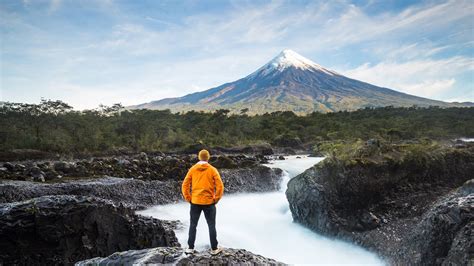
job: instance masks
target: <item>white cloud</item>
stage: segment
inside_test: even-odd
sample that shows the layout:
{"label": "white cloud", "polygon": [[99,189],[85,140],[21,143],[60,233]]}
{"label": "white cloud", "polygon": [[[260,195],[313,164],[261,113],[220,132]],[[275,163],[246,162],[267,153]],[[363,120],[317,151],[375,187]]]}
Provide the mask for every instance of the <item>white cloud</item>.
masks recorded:
{"label": "white cloud", "polygon": [[[474,70],[474,62],[469,58],[456,56],[451,58],[434,60],[435,59],[414,60],[400,63],[398,62],[383,62],[373,65],[366,63],[353,69],[349,69],[341,72],[349,77],[371,83],[380,86],[399,90],[414,95],[432,98],[439,98],[442,93],[452,88],[456,81],[453,77],[457,74],[462,72]],[[474,88],[474,83],[469,85]]]}
{"label": "white cloud", "polygon": [[[461,85],[457,75],[473,71],[472,58],[460,55],[442,58],[445,51],[456,51],[461,43],[472,48],[472,32],[461,26],[472,25],[473,4],[469,1],[449,1],[441,3],[426,2],[412,6],[400,12],[387,12],[376,15],[368,14],[363,8],[352,5],[344,1],[313,2],[306,6],[293,5],[286,2],[274,1],[263,5],[240,1],[234,2],[234,8],[217,13],[201,13],[169,21],[157,13],[143,14],[130,14],[121,9],[120,3],[95,1],[104,15],[111,16],[117,23],[99,34],[82,28],[73,34],[65,32],[66,36],[73,36],[72,41],[62,42],[61,37],[38,24],[32,24],[18,14],[8,13],[0,9],[3,24],[14,34],[5,39],[10,45],[2,49],[2,53],[27,55],[35,61],[41,61],[40,65],[30,62],[23,65],[14,61],[6,61],[5,69],[19,69],[18,77],[25,78],[47,98],[65,97],[77,106],[94,105],[98,102],[108,104],[119,101],[129,104],[135,104],[202,90],[243,77],[259,67],[285,47],[293,49],[314,60],[313,55],[318,54],[329,62],[338,56],[337,52],[346,51],[348,67],[335,67],[339,72],[364,81],[426,97],[436,97]],[[68,7],[68,2],[52,0],[48,9],[59,13]],[[11,83],[4,86],[26,88],[27,82],[19,82],[10,77]],[[442,39],[428,39],[426,34],[448,32]],[[371,62],[354,68],[353,57],[364,62]],[[57,87],[69,88],[67,95],[58,93]],[[16,37],[18,46],[10,41]],[[6,92],[6,99],[14,94]],[[87,95],[88,101],[80,95]]]}

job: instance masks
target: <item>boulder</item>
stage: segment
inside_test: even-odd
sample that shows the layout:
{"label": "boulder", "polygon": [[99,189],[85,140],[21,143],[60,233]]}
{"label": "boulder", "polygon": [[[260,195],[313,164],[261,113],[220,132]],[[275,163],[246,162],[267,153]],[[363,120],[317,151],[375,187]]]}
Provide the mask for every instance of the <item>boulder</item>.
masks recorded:
{"label": "boulder", "polygon": [[223,169],[219,170],[221,176],[224,184],[226,193],[247,192],[267,192],[280,190],[283,174],[283,170],[276,168],[271,168],[264,166],[259,166],[254,168],[234,169]]}
{"label": "boulder", "polygon": [[64,174],[69,174],[73,172],[74,170],[74,164],[69,162],[62,161],[58,161],[54,163],[54,167],[53,165],[55,171]]}
{"label": "boulder", "polygon": [[143,217],[135,214],[133,210],[116,205],[109,201],[91,197],[62,195],[60,196],[46,196],[20,202],[0,204],[0,251],[0,265],[9,265],[13,264],[26,265],[47,265],[70,264],[80,260],[97,256],[108,256],[114,252],[132,249],[140,249],[161,246],[180,246],[173,231],[159,220],[149,217]]}
{"label": "boulder", "polygon": [[283,263],[258,255],[242,249],[237,249],[225,248],[220,254],[213,256],[206,251],[188,255],[184,254],[183,248],[169,247],[160,247],[156,248],[139,250],[133,250],[115,253],[108,257],[102,258],[95,258],[78,262],[75,264],[76,266],[115,265],[131,266],[134,265],[160,265],[164,264],[181,265],[192,265],[196,264],[201,265],[284,265]]}
{"label": "boulder", "polygon": [[229,169],[233,168],[237,168],[238,166],[235,161],[230,158],[227,156],[222,155],[220,156],[213,156],[210,161],[211,164],[215,167],[219,169],[220,168],[225,168]]}

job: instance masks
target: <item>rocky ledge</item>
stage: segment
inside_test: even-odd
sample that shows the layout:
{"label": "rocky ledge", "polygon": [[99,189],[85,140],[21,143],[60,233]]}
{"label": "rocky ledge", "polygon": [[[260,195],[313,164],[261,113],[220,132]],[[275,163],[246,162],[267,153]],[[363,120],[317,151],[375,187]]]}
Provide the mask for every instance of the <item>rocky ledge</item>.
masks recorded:
{"label": "rocky ledge", "polygon": [[[331,157],[290,180],[286,193],[294,220],[321,234],[347,239],[375,251],[390,262],[396,264],[416,263],[423,264],[438,264],[455,263],[466,264],[474,258],[473,251],[474,241],[472,235],[473,213],[471,181],[463,186],[465,182],[471,179],[474,172],[474,153],[472,149],[455,149],[443,147],[425,148],[417,146],[391,147],[368,144],[355,152],[349,150]],[[451,192],[459,187],[463,192]]]}
{"label": "rocky ledge", "polygon": [[283,263],[258,255],[242,249],[235,249],[225,248],[220,254],[213,256],[206,252],[202,252],[189,255],[185,255],[183,248],[167,247],[168,248],[159,247],[157,248],[138,250],[132,250],[124,252],[118,252],[104,258],[95,258],[79,262],[75,264],[76,266],[101,265],[122,265],[126,266],[151,264],[153,265],[162,264],[185,265],[197,264],[202,265],[284,265]]}
{"label": "rocky ledge", "polygon": [[[0,182],[0,203],[20,201],[47,195],[73,195],[92,196],[110,200],[118,204],[123,204],[136,209],[140,209],[151,205],[171,203],[182,199],[181,192],[181,183],[184,176],[173,180],[144,180],[128,178],[119,178],[109,177],[79,180],[72,180],[50,183],[45,183],[26,181],[4,180]],[[247,192],[255,192],[274,191],[279,189],[282,178],[282,170],[259,165],[251,168],[233,169],[224,169],[220,170],[221,175],[225,186],[226,193]]]}
{"label": "rocky ledge", "polygon": [[[179,180],[184,178],[188,169],[199,160],[196,155],[165,155],[161,153],[148,154],[143,152],[139,154],[108,157],[93,157],[86,159],[64,160],[31,160],[11,162],[0,162],[0,179],[46,182],[47,181],[60,181],[64,179],[78,179],[108,176],[127,178],[133,178],[145,180],[158,180],[162,181],[173,180]],[[262,163],[268,162],[266,157],[262,155],[244,155],[220,155],[211,157],[210,163],[219,169],[235,169],[250,168],[258,166]]]}
{"label": "rocky ledge", "polygon": [[180,246],[172,229],[173,225],[169,222],[163,222],[157,219],[136,215],[133,210],[114,204],[110,201],[91,197],[61,195],[63,196],[45,196],[21,202],[0,204],[0,265],[46,265],[69,264],[92,257],[101,256],[108,256],[114,252],[163,246]]}

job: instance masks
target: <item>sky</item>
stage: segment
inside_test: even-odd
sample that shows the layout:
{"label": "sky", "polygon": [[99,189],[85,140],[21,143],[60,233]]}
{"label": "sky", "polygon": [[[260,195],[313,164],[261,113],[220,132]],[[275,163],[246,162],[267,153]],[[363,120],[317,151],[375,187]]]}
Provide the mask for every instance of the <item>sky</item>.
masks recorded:
{"label": "sky", "polygon": [[351,1],[347,0],[319,1],[247,1],[241,0],[165,1],[143,0],[137,1],[99,0],[0,0],[0,101],[38,103],[41,99],[62,100],[78,109],[93,109],[100,104],[111,105],[115,103],[133,105],[204,90],[245,77],[279,54],[284,49],[291,49],[325,67],[352,78],[415,95],[445,101],[474,101],[474,0],[441,1],[367,0]]}

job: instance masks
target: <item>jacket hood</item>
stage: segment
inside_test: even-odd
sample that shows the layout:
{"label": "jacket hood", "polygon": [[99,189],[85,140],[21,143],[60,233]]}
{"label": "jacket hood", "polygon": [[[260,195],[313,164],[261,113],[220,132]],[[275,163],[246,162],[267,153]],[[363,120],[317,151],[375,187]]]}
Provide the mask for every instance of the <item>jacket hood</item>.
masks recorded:
{"label": "jacket hood", "polygon": [[195,166],[197,170],[202,171],[204,171],[208,169],[211,165],[206,161],[199,161]]}

